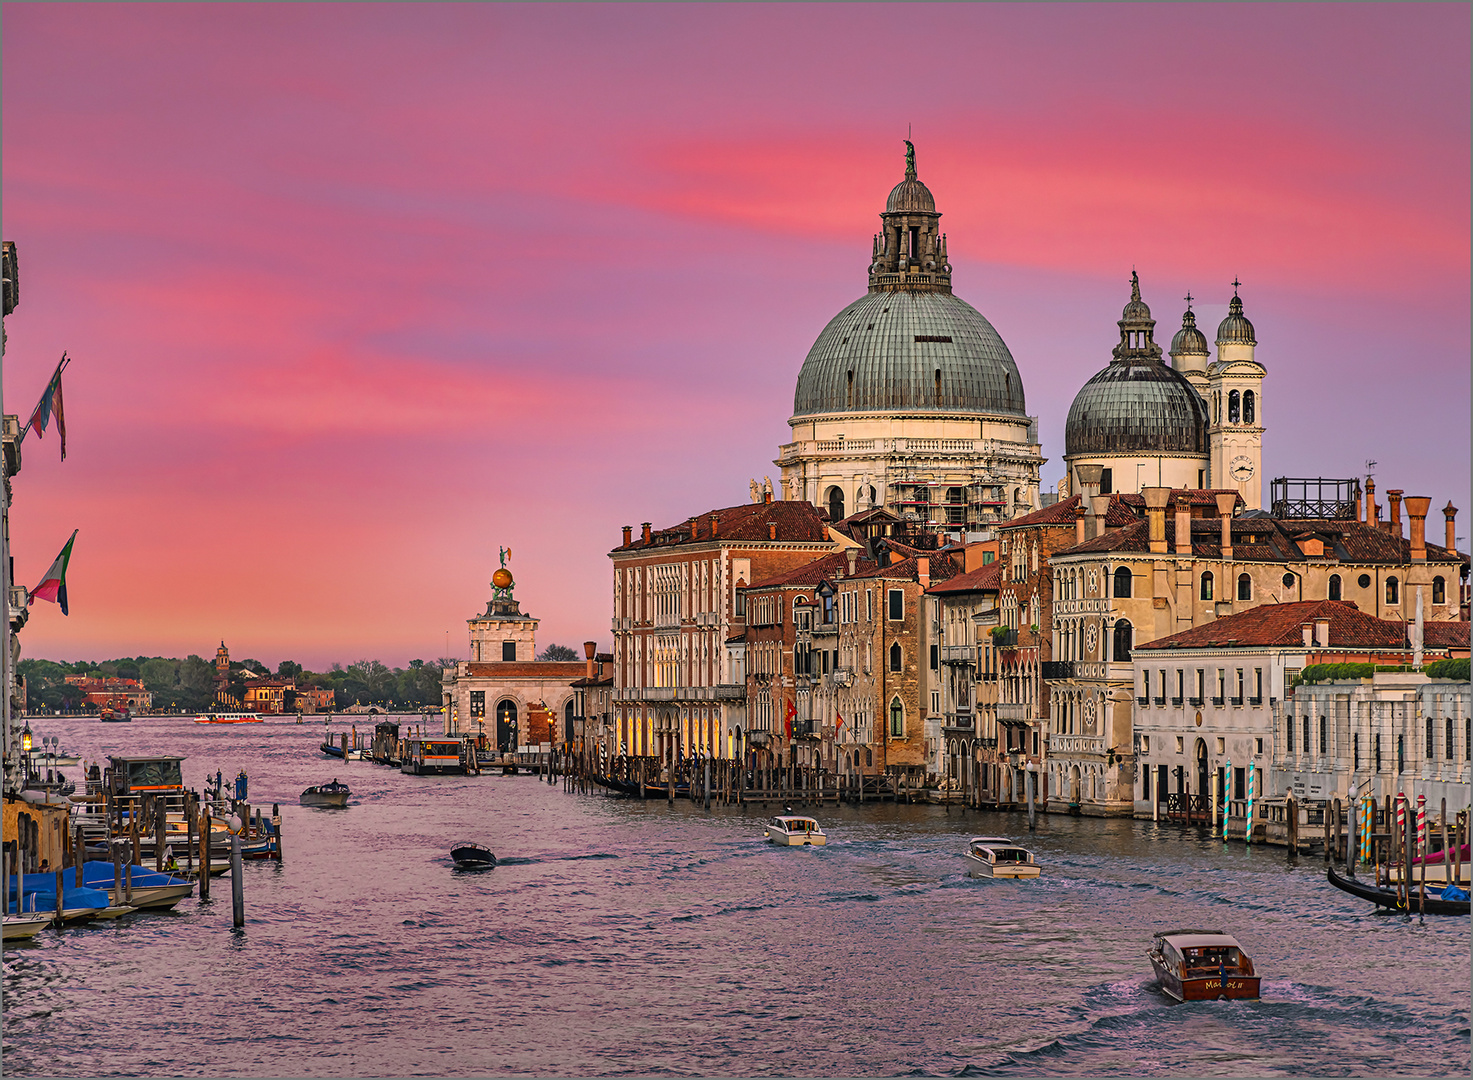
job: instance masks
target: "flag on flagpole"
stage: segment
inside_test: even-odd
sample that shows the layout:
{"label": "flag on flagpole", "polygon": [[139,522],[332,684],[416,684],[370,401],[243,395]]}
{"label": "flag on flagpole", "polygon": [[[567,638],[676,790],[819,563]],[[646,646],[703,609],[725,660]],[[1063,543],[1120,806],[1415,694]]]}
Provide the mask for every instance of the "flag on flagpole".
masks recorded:
{"label": "flag on flagpole", "polygon": [[61,458],[64,462],[66,450],[66,433],[63,409],[61,374],[70,359],[64,354],[46,388],[20,436],[22,441],[27,430],[36,429],[39,438],[43,437],[53,412],[56,418],[57,428],[60,441]]}
{"label": "flag on flagpole", "polygon": [[41,581],[29,594],[27,606],[31,605],[37,597],[59,604],[63,615],[68,615],[68,603],[65,576],[77,530],[76,529]]}
{"label": "flag on flagpole", "polygon": [[784,720],[787,739],[791,740],[793,736],[793,721],[796,715],[796,707],[794,702],[790,700],[786,704],[786,711]]}
{"label": "flag on flagpole", "polygon": [[844,721],[841,714],[836,711],[835,715],[836,717],[835,729],[837,734],[838,729],[841,728]]}

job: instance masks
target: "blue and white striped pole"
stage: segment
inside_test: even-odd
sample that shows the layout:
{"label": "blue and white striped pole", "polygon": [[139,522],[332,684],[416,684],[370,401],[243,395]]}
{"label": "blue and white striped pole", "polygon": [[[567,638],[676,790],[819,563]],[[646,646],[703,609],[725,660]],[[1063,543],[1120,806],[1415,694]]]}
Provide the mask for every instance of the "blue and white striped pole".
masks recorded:
{"label": "blue and white striped pole", "polygon": [[1251,844],[1253,827],[1253,810],[1255,779],[1255,766],[1251,761],[1247,766],[1247,798],[1245,832],[1245,843]]}

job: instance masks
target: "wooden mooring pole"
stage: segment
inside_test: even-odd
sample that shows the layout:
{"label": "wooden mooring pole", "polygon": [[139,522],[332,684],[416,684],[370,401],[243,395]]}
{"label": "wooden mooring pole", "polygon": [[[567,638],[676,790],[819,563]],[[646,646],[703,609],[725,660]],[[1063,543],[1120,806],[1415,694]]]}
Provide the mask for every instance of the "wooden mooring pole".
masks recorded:
{"label": "wooden mooring pole", "polygon": [[211,816],[207,810],[200,819],[200,856],[199,860],[200,870],[200,900],[208,900],[210,893],[210,867]]}
{"label": "wooden mooring pole", "polygon": [[239,834],[232,833],[231,846],[231,867],[232,915],[234,928],[242,929],[244,924],[243,878],[242,865],[241,839]]}

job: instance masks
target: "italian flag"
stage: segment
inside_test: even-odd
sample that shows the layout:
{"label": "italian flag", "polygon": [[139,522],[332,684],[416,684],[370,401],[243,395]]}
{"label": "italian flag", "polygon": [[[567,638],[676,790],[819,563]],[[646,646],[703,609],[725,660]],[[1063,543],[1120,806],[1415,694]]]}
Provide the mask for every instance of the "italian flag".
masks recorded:
{"label": "italian flag", "polygon": [[37,597],[59,604],[63,615],[68,615],[68,605],[65,576],[77,530],[73,534],[55,560],[51,567],[38,585],[30,591],[27,606],[33,603]]}

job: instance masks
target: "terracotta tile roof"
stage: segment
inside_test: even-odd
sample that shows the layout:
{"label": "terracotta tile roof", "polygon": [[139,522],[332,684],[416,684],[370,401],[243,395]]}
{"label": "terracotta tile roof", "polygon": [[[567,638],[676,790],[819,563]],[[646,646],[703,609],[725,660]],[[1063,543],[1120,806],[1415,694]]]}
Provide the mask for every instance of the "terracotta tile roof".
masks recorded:
{"label": "terracotta tile roof", "polygon": [[973,571],[956,576],[927,590],[928,594],[942,595],[989,591],[997,591],[1001,588],[1003,563],[998,560]]}
{"label": "terracotta tile roof", "polygon": [[[1075,509],[1081,502],[1082,495],[1076,494],[1066,499],[1019,518],[1013,519],[1000,525],[998,529],[1009,529],[1027,526],[1058,525],[1073,526],[1076,518]],[[1113,528],[1126,525],[1135,520],[1137,515],[1129,503],[1131,496],[1112,495],[1106,514],[1107,525]],[[1145,505],[1139,496],[1134,497],[1143,506]]]}
{"label": "terracotta tile roof", "polygon": [[541,661],[471,662],[467,664],[467,675],[475,677],[494,677],[508,679],[540,679],[569,680],[586,675],[586,661]]}
{"label": "terracotta tile roof", "polygon": [[1423,641],[1426,648],[1453,648],[1467,650],[1470,645],[1470,623],[1465,621],[1439,621],[1435,622],[1424,622]]}
{"label": "terracotta tile roof", "polygon": [[[847,571],[847,553],[839,552],[822,557],[797,568],[753,584],[747,587],[749,591],[780,587],[813,587],[833,577],[842,569]],[[873,567],[875,563],[861,556],[856,562],[857,567]]]}
{"label": "terracotta tile roof", "polygon": [[[687,519],[679,525],[652,531],[650,543],[645,543],[640,533],[635,533],[630,544],[617,546],[614,551],[662,549],[693,543],[708,543],[712,541],[710,518],[715,515],[717,522],[716,540],[737,543],[769,541],[768,522],[776,523],[778,542],[829,542],[826,518],[810,502],[776,501],[771,503],[747,503],[706,512]],[[692,522],[696,523],[696,538],[692,539]]]}
{"label": "terracotta tile roof", "polygon": [[1302,624],[1320,619],[1330,619],[1328,648],[1407,648],[1407,624],[1380,619],[1360,611],[1354,604],[1336,601],[1321,600],[1262,605],[1137,647],[1146,650],[1224,646],[1230,643],[1235,647],[1303,646]]}
{"label": "terracotta tile roof", "polygon": [[932,582],[944,581],[956,576],[960,571],[961,564],[960,559],[949,555],[930,553],[917,557],[913,557],[853,574],[854,579],[869,578],[888,580],[898,580],[919,581],[918,557],[929,558],[929,575]]}
{"label": "terracotta tile roof", "polygon": [[[1181,496],[1185,496],[1189,505],[1211,507],[1216,513],[1216,496],[1222,494],[1232,494],[1235,498],[1235,508],[1242,508],[1247,504],[1239,492],[1234,489],[1172,489],[1169,498],[1167,512],[1172,513],[1172,509]],[[1119,496],[1121,501],[1143,513],[1146,506],[1144,496],[1138,493],[1127,493]]]}
{"label": "terracotta tile roof", "polygon": [[[1256,515],[1233,518],[1230,524],[1235,559],[1244,561],[1299,562],[1318,558],[1304,555],[1296,540],[1312,537],[1324,540],[1328,561],[1406,566],[1410,560],[1410,542],[1358,521],[1282,519]],[[1149,553],[1148,523],[1143,517],[1117,529],[1055,553],[1056,555],[1112,552]],[[1213,559],[1221,557],[1221,520],[1193,518],[1190,523],[1192,555],[1197,558]],[[1429,562],[1467,561],[1468,557],[1428,543],[1427,556]],[[1164,522],[1168,553],[1175,552],[1175,515],[1168,509]]]}

